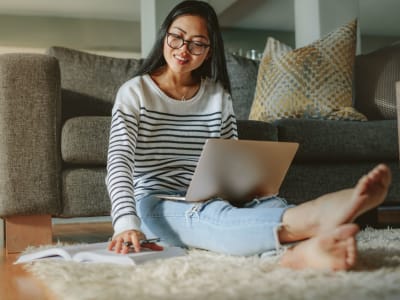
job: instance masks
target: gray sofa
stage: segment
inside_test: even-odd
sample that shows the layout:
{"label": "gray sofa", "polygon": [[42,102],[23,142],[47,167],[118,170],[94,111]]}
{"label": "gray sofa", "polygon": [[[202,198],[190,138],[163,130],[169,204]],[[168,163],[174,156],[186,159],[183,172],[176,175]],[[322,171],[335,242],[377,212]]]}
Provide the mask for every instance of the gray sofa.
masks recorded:
{"label": "gray sofa", "polygon": [[[130,78],[141,60],[110,58],[59,47],[51,47],[46,55],[32,54],[0,54],[0,169],[0,218],[18,215],[39,215],[46,214],[60,217],[109,216],[110,205],[104,181],[106,173],[105,168],[111,109],[118,86]],[[398,151],[397,121],[390,114],[382,116],[376,106],[375,92],[382,88],[382,78],[386,78],[383,86],[394,90],[394,82],[400,79],[399,47],[389,50],[391,57],[395,54],[397,59],[391,61],[397,71],[393,74],[383,68],[381,64],[371,60],[370,56],[357,56],[355,71],[355,99],[357,108],[372,119],[366,122],[361,122],[289,119],[278,121],[272,124],[247,120],[255,88],[258,66],[257,62],[245,58],[228,55],[228,69],[232,84],[232,96],[238,120],[239,138],[246,139],[283,141],[295,141],[300,143],[300,148],[281,189],[281,195],[294,203],[300,203],[325,193],[353,186],[358,178],[378,163],[385,162],[393,169],[393,183],[384,206],[400,206],[400,177]],[[376,215],[371,214],[366,223],[376,226]],[[358,102],[357,95],[363,95],[361,101],[368,102],[371,107],[365,107]],[[371,108],[376,109],[369,115]],[[394,76],[386,76],[388,72]]]}

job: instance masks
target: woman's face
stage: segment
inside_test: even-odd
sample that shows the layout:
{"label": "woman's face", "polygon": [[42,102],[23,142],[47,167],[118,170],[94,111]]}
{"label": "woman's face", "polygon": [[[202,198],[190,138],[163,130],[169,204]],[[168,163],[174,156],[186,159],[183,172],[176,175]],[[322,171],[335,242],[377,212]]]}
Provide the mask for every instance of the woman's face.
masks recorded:
{"label": "woman's face", "polygon": [[[169,68],[176,73],[186,73],[194,70],[201,66],[210,53],[210,43],[206,21],[202,18],[198,16],[187,15],[183,15],[174,20],[167,32],[164,42],[163,54]],[[182,39],[185,41],[182,46]]]}

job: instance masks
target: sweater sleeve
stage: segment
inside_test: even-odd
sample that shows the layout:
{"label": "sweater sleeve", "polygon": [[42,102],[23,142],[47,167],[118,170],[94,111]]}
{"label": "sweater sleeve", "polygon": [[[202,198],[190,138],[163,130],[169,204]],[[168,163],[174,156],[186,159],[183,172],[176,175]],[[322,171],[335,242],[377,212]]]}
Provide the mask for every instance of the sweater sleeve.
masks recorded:
{"label": "sweater sleeve", "polygon": [[133,181],[134,163],[134,155],[136,144],[138,129],[138,112],[136,112],[134,107],[126,104],[133,102],[129,93],[120,90],[117,95],[112,114],[109,143],[108,150],[106,184],[111,203],[111,211],[112,223],[114,230],[114,236],[126,230],[140,230],[141,223],[136,211],[136,203],[134,197],[134,185]]}
{"label": "sweater sleeve", "polygon": [[221,127],[221,138],[228,139],[238,139],[237,126],[236,119],[233,108],[232,101],[230,94],[229,94],[225,92],[223,98],[222,122]]}

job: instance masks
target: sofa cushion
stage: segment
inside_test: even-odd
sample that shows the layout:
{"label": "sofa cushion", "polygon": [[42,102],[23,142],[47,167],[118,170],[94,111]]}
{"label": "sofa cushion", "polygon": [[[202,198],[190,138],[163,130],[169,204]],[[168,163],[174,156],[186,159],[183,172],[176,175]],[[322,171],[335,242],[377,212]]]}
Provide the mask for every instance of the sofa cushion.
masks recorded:
{"label": "sofa cushion", "polygon": [[60,216],[65,217],[108,216],[109,216],[111,208],[110,200],[108,194],[105,182],[106,172],[106,168],[74,168],[62,170],[62,212]]}
{"label": "sofa cushion", "polygon": [[248,140],[256,140],[277,141],[278,139],[278,131],[277,127],[270,123],[265,122],[261,121],[243,120],[237,120],[238,135],[239,139]]}
{"label": "sofa cushion", "polygon": [[[93,115],[105,116],[110,115],[115,95],[118,89],[123,83],[131,78],[143,61],[140,59],[125,59],[108,57],[62,47],[50,47],[46,53],[57,58],[59,62],[61,71],[62,101],[62,111],[64,120],[74,116]],[[238,119],[247,119],[253,99],[257,76],[258,66],[258,62],[239,56],[227,54],[227,67],[232,89],[232,96],[235,113]]]}
{"label": "sofa cushion", "polygon": [[76,117],[67,120],[63,126],[61,136],[61,148],[62,158],[64,162],[72,164],[91,165],[99,165],[106,166],[108,143],[111,120],[111,117],[98,117],[88,116],[86,117]]}
{"label": "sofa cushion", "polygon": [[141,63],[141,60],[135,59],[129,59],[115,58],[93,54],[72,49],[60,47],[52,47],[48,49],[47,53],[57,58],[59,62],[61,75],[62,99],[62,112],[64,120],[74,116],[89,115],[110,115],[115,96],[118,89],[122,84],[131,78]]}
{"label": "sofa cushion", "polygon": [[[374,161],[365,161],[353,164],[348,162],[338,162],[296,163],[290,167],[282,185],[279,193],[283,198],[287,199],[289,203],[299,204],[309,200],[317,198],[324,194],[354,187],[360,178],[376,166],[378,162]],[[400,205],[400,200],[398,195],[400,195],[400,174],[398,164],[398,160],[394,162],[386,162],[392,171],[392,184],[383,204],[384,206],[389,205]]]}
{"label": "sofa cushion", "polygon": [[250,109],[253,101],[257,78],[258,68],[259,64],[258,61],[253,60],[243,57],[227,53],[226,57],[227,63],[227,69],[231,85],[231,94],[233,102],[233,106],[236,117],[240,120],[247,120],[249,115]]}
{"label": "sofa cushion", "polygon": [[249,118],[253,120],[260,120],[270,122],[278,119],[289,118],[307,118],[341,120],[366,120],[365,116],[357,112],[352,106],[352,85],[356,40],[356,20],[339,28],[320,39],[307,46],[293,50],[288,46],[272,38],[268,39],[262,60],[260,64],[255,95]]}
{"label": "sofa cushion", "polygon": [[397,115],[396,106],[396,99],[395,82],[400,80],[400,44],[396,44],[391,46],[380,49],[371,53],[357,56],[355,64],[355,105],[358,110],[366,115],[370,120],[383,119],[396,119]]}
{"label": "sofa cushion", "polygon": [[[91,116],[85,117],[75,117],[67,120],[62,128],[61,139],[61,150],[62,158],[65,163],[76,165],[92,165],[105,166],[107,161],[107,156],[109,133],[111,121],[111,117],[105,117],[101,116],[97,117]],[[277,141],[278,137],[278,132],[277,127],[269,123],[257,121],[242,120],[238,120],[238,133],[240,139],[263,140]]]}
{"label": "sofa cushion", "polygon": [[314,163],[323,162],[350,162],[373,161],[378,162],[398,160],[397,131],[397,122],[393,120],[388,120],[361,122],[308,120],[302,119],[287,119],[274,122],[278,129],[279,141],[291,141],[300,143],[299,149],[297,154],[295,160],[299,162],[310,162]]}

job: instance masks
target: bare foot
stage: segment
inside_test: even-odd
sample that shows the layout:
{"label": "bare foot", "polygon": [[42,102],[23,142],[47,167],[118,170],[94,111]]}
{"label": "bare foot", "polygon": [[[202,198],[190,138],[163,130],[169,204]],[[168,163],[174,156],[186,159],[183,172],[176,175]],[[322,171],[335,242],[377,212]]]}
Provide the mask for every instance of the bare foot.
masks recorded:
{"label": "bare foot", "polygon": [[296,207],[287,210],[283,216],[283,227],[279,234],[281,242],[290,242],[305,239],[335,228],[340,225],[353,222],[358,216],[382,203],[386,197],[389,186],[391,182],[391,173],[389,168],[381,163],[360,179],[354,188],[343,190],[325,195],[311,201],[306,202]]}
{"label": "bare foot", "polygon": [[284,267],[295,269],[312,269],[337,271],[344,270],[348,270],[355,265],[357,257],[357,249],[355,236],[359,230],[358,226],[354,224],[345,224],[329,232],[326,232],[320,235],[305,241],[301,242],[292,248],[288,249],[282,257],[280,263]]}

